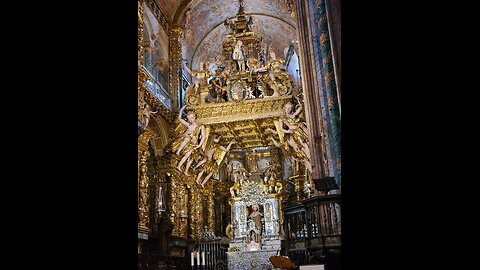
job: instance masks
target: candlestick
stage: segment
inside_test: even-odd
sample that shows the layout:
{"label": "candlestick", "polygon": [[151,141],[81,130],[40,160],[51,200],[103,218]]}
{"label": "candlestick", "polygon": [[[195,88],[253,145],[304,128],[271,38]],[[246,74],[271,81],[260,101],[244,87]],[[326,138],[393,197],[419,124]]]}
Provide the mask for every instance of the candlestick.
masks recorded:
{"label": "candlestick", "polygon": [[192,250],[191,255],[191,266],[194,266],[194,253]]}
{"label": "candlestick", "polygon": [[200,265],[200,252],[197,251],[196,253],[197,255],[197,265]]}
{"label": "candlestick", "polygon": [[202,252],[202,265],[205,265],[205,252]]}

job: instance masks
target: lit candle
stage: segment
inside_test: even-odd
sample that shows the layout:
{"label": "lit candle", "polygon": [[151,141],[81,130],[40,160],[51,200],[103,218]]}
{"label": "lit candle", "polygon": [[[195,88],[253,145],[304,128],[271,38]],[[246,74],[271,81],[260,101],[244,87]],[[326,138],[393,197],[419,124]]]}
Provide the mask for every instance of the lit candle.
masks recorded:
{"label": "lit candle", "polygon": [[205,265],[205,252],[202,252],[202,265]]}
{"label": "lit candle", "polygon": [[192,250],[191,255],[191,265],[194,266],[194,253]]}
{"label": "lit candle", "polygon": [[197,255],[197,265],[200,265],[200,252],[197,251],[196,253]]}

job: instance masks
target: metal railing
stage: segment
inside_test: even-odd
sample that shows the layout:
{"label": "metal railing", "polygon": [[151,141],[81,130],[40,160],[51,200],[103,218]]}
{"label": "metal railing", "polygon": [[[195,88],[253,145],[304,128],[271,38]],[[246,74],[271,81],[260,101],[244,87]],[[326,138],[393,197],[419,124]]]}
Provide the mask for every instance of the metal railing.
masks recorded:
{"label": "metal railing", "polygon": [[138,270],[158,270],[177,269],[179,270],[190,269],[190,265],[188,263],[188,258],[185,257],[169,256],[154,254],[138,254]]}
{"label": "metal railing", "polygon": [[227,264],[227,260],[226,249],[221,247],[220,240],[213,240],[209,241],[208,240],[204,241],[198,241],[198,250],[200,253],[204,252],[205,262],[202,261],[202,269],[209,270],[217,269],[215,268],[220,263],[226,266]]}

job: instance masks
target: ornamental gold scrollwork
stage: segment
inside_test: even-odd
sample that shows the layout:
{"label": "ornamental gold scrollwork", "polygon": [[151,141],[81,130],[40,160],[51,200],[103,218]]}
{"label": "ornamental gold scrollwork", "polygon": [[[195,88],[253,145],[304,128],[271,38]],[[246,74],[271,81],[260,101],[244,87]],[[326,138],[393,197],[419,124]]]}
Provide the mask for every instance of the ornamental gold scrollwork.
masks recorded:
{"label": "ornamental gold scrollwork", "polygon": [[182,27],[175,26],[170,28],[168,32],[169,34],[169,53],[170,57],[169,86],[169,93],[172,98],[173,103],[175,108],[177,106],[178,92],[181,88],[182,82],[181,73],[182,53],[182,49],[180,41],[183,31]]}
{"label": "ornamental gold scrollwork", "polygon": [[144,150],[141,156],[140,165],[140,169],[139,194],[139,205],[138,203],[139,210],[139,220],[140,226],[148,228],[149,224],[148,215],[149,210],[148,201],[148,192],[149,178],[147,174],[148,172],[148,168],[147,161],[150,155],[149,150]]}

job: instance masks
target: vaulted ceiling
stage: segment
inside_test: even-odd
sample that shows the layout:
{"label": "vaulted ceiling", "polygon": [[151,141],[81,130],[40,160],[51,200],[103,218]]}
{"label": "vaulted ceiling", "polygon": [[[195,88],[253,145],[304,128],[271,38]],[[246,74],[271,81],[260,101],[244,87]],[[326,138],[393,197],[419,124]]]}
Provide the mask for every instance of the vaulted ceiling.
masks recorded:
{"label": "vaulted ceiling", "polygon": [[[185,27],[185,36],[183,42],[183,58],[190,63],[193,68],[197,68],[199,61],[212,61],[217,54],[221,51],[221,43],[227,34],[227,30],[223,23],[225,19],[233,17],[237,14],[239,7],[239,0],[155,0],[169,21],[171,25],[180,25]],[[245,7],[245,12],[253,17],[253,29],[256,35],[260,35],[267,44],[271,44],[277,56],[283,55],[284,49],[290,45],[291,41],[296,39],[295,19],[292,15],[291,6],[291,0],[243,0]]]}

